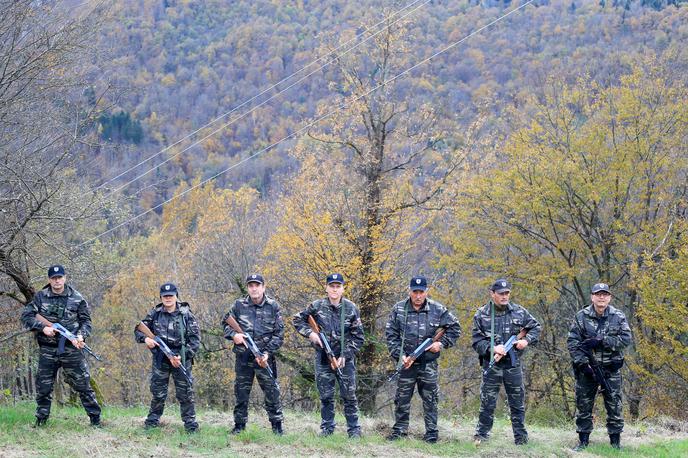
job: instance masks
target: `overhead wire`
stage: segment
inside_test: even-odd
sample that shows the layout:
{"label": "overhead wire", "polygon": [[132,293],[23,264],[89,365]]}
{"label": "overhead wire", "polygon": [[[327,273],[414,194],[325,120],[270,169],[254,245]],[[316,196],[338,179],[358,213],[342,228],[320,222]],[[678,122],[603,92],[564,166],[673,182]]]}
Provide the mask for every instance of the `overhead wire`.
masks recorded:
{"label": "overhead wire", "polygon": [[529,0],[521,5],[491,21],[487,24],[475,30],[459,40],[454,42],[389,79],[384,81],[368,91],[354,98],[350,102],[341,104],[335,108],[316,118],[299,129],[241,160],[178,194],[177,194],[147,210],[138,214],[131,218],[77,245],[77,249],[89,244],[114,231],[131,223],[165,205],[214,180],[218,177],[272,149],[276,146],[304,132],[321,121],[344,109],[348,106],[369,95],[382,87],[393,82],[424,64],[464,42],[470,38],[524,8],[536,0]]}
{"label": "overhead wire", "polygon": [[[177,141],[111,178],[91,189],[91,193],[97,191],[133,170],[157,157],[237,111],[312,66],[355,41],[365,34],[419,3],[422,0],[415,0],[394,13],[360,32],[353,38],[336,47],[333,51],[326,56],[322,56],[293,73],[289,75],[252,97],[193,131]],[[256,110],[301,82],[328,66],[336,59],[342,57],[374,37],[386,28],[388,24],[341,54],[329,60],[324,64],[279,91],[241,115],[229,121],[211,133],[196,141],[154,167],[136,177],[108,193],[105,198],[112,196],[150,173],[165,164],[229,126],[252,113]],[[395,20],[392,24],[399,22],[430,2],[432,0],[423,0],[422,3]]]}

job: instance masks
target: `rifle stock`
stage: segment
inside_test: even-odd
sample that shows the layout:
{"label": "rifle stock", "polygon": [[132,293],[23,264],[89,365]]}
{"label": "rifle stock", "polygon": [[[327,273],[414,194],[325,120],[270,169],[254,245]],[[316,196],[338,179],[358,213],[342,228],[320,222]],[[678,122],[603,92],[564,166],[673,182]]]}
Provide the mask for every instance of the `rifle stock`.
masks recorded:
{"label": "rifle stock", "polygon": [[155,340],[156,336],[152,332],[143,322],[141,322],[137,325],[137,329],[144,334],[144,336],[152,339]]}

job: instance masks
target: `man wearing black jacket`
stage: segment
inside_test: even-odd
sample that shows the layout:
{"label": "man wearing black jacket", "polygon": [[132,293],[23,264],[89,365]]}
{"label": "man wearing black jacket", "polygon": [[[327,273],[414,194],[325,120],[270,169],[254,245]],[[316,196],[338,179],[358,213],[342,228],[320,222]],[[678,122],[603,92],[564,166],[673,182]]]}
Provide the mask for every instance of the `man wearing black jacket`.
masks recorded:
{"label": "man wearing black jacket", "polygon": [[609,285],[597,282],[591,289],[591,305],[577,312],[568,336],[567,344],[572,360],[576,381],[575,387],[577,412],[576,421],[579,443],[574,449],[578,451],[585,449],[589,443],[589,436],[593,429],[592,412],[596,393],[602,381],[597,379],[591,365],[600,365],[608,388],[602,392],[607,415],[607,429],[612,447],[620,449],[620,436],[624,425],[621,394],[622,379],[620,370],[624,362],[623,351],[632,342],[632,334],[625,316],[621,310],[609,305],[612,298]]}

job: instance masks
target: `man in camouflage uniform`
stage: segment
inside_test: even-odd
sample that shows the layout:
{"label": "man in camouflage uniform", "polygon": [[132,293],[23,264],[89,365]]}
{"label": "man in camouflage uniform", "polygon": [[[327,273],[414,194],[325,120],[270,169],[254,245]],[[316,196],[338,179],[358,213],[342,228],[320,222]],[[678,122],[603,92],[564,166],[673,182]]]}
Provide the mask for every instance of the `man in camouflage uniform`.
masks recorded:
{"label": "man in camouflage uniform", "polygon": [[[334,408],[335,382],[339,382],[340,394],[343,401],[348,434],[349,438],[360,438],[361,431],[358,419],[358,405],[356,395],[356,379],[355,356],[364,344],[364,335],[359,310],[354,303],[343,297],[344,289],[344,277],[338,273],[328,275],[326,289],[327,297],[313,302],[304,310],[293,317],[293,324],[298,332],[309,339],[316,350],[315,359],[316,382],[321,402],[321,436],[330,436],[336,427]],[[338,380],[317,333],[313,331],[308,323],[308,316],[312,316],[329,342],[337,361],[337,365],[343,373],[343,380]]]}
{"label": "man in camouflage uniform", "polygon": [[181,417],[187,432],[194,433],[199,429],[196,421],[193,386],[178,368],[183,365],[190,378],[194,357],[200,348],[200,331],[199,326],[187,302],[179,302],[177,287],[171,283],[165,283],[160,288],[161,302],[148,312],[142,322],[178,356],[171,358],[166,357],[153,339],[147,337],[139,330],[135,328],[135,338],[138,343],[145,343],[153,355],[150,389],[152,394],[151,406],[145,422],[145,428],[159,427],[160,418],[163,413],[168,391],[169,377],[172,376],[176,390],[176,397],[180,405]]}
{"label": "man in camouflage uniform", "polygon": [[440,303],[427,298],[427,280],[423,277],[413,277],[410,282],[409,297],[395,304],[386,325],[386,340],[391,357],[400,364],[408,364],[410,354],[427,338],[433,338],[439,329],[444,328],[446,333],[428,348],[425,353],[416,359],[408,369],[402,369],[398,380],[395,398],[395,423],[388,439],[395,440],[407,435],[412,395],[416,384],[423,403],[425,430],[424,441],[434,443],[438,441],[437,416],[437,406],[439,393],[438,380],[438,359],[443,348],[449,348],[454,345],[461,332],[460,325],[454,316]]}
{"label": "man in camouflage uniform", "polygon": [[[83,406],[90,418],[91,425],[99,427],[101,411],[94,392],[90,385],[90,373],[85,356],[81,350],[84,345],[84,341],[91,333],[90,307],[79,292],[69,285],[64,284],[66,280],[64,266],[54,265],[48,269],[49,284],[35,294],[33,298],[25,307],[20,320],[26,328],[36,331],[36,337],[39,347],[38,377],[36,381],[37,395],[36,426],[43,426],[49,417],[54,383],[58,370],[61,366],[67,382],[79,395]],[[37,313],[53,323],[59,323],[78,337],[68,344],[65,337],[61,335],[50,326],[46,326],[36,319]]]}
{"label": "man in camouflage uniform", "polygon": [[602,391],[607,415],[606,425],[612,447],[620,449],[620,437],[624,424],[622,413],[622,379],[620,370],[624,363],[623,351],[632,341],[631,331],[623,312],[610,305],[611,295],[609,286],[604,283],[597,283],[591,289],[591,305],[577,312],[568,336],[567,344],[572,360],[576,382],[575,388],[577,413],[576,420],[579,443],[574,449],[578,451],[585,449],[589,443],[589,436],[593,429],[592,412],[595,398],[600,382],[595,377],[591,364],[601,364],[610,392]]}
{"label": "man in camouflage uniform", "polygon": [[[510,301],[511,285],[506,279],[497,279],[490,288],[491,300],[477,310],[473,318],[472,339],[472,346],[479,356],[484,371],[480,390],[481,404],[474,440],[476,445],[488,439],[493,423],[496,404],[500,386],[504,385],[509,407],[514,438],[516,446],[528,443],[528,436],[525,426],[525,390],[520,358],[527,345],[537,342],[541,329],[539,322],[523,307]],[[511,336],[519,334],[522,330],[526,331],[525,337],[518,339],[513,348],[507,353],[504,346]],[[496,355],[501,355],[499,361],[488,370],[489,365]]]}
{"label": "man in camouflage uniform", "polygon": [[[234,427],[232,433],[237,434],[244,430],[248,419],[248,406],[254,375],[265,396],[264,404],[274,433],[282,436],[283,413],[280,398],[280,388],[278,384],[260,364],[267,362],[276,378],[277,372],[275,354],[283,344],[284,326],[279,303],[265,294],[265,286],[263,277],[257,273],[247,276],[246,283],[248,296],[236,300],[222,320],[225,338],[234,342],[233,351],[236,356],[235,370],[236,376],[234,387],[236,402],[234,410]],[[245,334],[250,335],[258,348],[263,354],[262,361],[258,361],[243,343]],[[226,321],[230,315],[235,318],[244,333],[237,333]]]}

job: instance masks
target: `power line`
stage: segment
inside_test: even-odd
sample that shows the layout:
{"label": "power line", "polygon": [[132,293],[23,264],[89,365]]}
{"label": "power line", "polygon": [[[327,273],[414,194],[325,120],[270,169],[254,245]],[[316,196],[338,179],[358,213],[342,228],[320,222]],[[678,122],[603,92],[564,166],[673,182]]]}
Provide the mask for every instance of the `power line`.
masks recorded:
{"label": "power line", "polygon": [[[232,114],[283,83],[324,59],[327,56],[322,56],[274,84],[227,112],[214,119],[193,131],[174,143],[166,147],[115,176],[110,178],[90,191],[94,192],[138,167],[148,162],[214,124]],[[231,120],[210,134],[193,143],[149,170],[137,176],[128,182],[118,187],[109,193],[106,198],[120,191],[170,161],[239,120],[247,116],[259,108],[332,63],[337,57],[335,56],[324,64],[268,98],[238,117]],[[336,52],[358,39],[366,33],[384,23],[420,2],[422,0],[414,0],[413,2],[405,6],[398,11],[364,30],[351,39],[337,47],[333,52]],[[387,25],[338,56],[343,56],[365,43],[384,30]],[[432,0],[424,0],[421,4],[394,21],[393,24],[407,17]]]}
{"label": "power line", "polygon": [[494,20],[470,33],[461,39],[449,45],[405,70],[393,77],[385,81],[368,91],[356,97],[348,103],[344,103],[315,119],[301,128],[230,166],[212,176],[174,196],[155,206],[109,229],[78,245],[76,248],[80,248],[148,214],[172,201],[185,195],[193,190],[198,188],[212,181],[222,175],[258,156],[280,144],[304,132],[314,125],[331,116],[335,113],[344,109],[348,106],[369,95],[384,86],[392,83],[398,79],[438,56],[459,45],[475,35],[497,23],[507,17],[531,4],[535,0],[528,0],[528,1]]}

